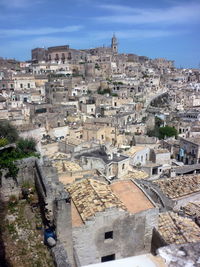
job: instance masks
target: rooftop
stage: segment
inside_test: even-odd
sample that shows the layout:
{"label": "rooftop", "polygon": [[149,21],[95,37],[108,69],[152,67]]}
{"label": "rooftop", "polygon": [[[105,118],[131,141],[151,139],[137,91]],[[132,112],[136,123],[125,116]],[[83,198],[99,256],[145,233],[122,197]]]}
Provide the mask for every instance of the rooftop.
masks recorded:
{"label": "rooftop", "polygon": [[170,153],[168,149],[154,149],[154,151],[156,154],[169,153]]}
{"label": "rooftop", "polygon": [[57,168],[58,173],[69,172],[75,172],[80,171],[83,169],[76,163],[71,161],[65,160],[58,160],[60,161],[55,161],[53,162],[53,166]]}
{"label": "rooftop", "polygon": [[[105,209],[113,208],[117,208],[121,210],[126,210],[125,206],[112,191],[110,187],[106,184],[102,182],[91,179],[85,179],[78,182],[72,184],[68,187],[66,187],[66,190],[70,193],[73,203],[75,206],[83,222],[84,222],[88,219],[93,216],[98,212],[101,212],[107,210]],[[73,213],[77,214],[76,211]],[[72,217],[74,216],[72,213]]]}
{"label": "rooftop", "polygon": [[114,154],[113,152],[112,157],[113,155],[112,159],[110,158],[109,157],[107,153],[102,149],[100,149],[98,150],[86,153],[81,154],[81,156],[88,157],[93,157],[102,159],[106,164],[108,164],[112,162],[118,162],[128,159],[128,157],[120,154]]}
{"label": "rooftop", "polygon": [[141,136],[136,136],[135,134],[134,139],[137,145],[138,144],[156,144],[157,142],[157,138],[155,137]]}
{"label": "rooftop", "polygon": [[129,173],[125,175],[121,178],[126,179],[145,179],[149,177],[149,175],[144,171],[136,169],[131,169],[131,171],[127,172]]}
{"label": "rooftop", "polygon": [[183,207],[184,213],[184,214],[188,216],[200,218],[200,202],[190,202],[185,206]]}
{"label": "rooftop", "polygon": [[123,153],[129,156],[133,156],[138,152],[143,150],[147,148],[143,146],[144,147],[140,146],[133,146],[128,150]]}
{"label": "rooftop", "polygon": [[165,195],[171,199],[175,199],[178,198],[200,191],[200,174],[198,174],[194,175],[180,176],[173,178],[163,179],[159,179],[152,182],[159,186],[161,190]]}
{"label": "rooftop", "polygon": [[166,263],[168,267],[172,267],[195,266],[199,266],[199,256],[200,246],[200,242],[196,242],[198,243],[190,243],[178,245],[174,244],[168,246],[162,247],[158,249],[158,255],[161,256]]}
{"label": "rooftop", "polygon": [[85,141],[77,138],[68,137],[66,140],[66,143],[70,145],[75,146],[79,145]]}
{"label": "rooftop", "polygon": [[200,229],[191,219],[182,217],[173,212],[165,212],[167,213],[163,213],[159,214],[158,229],[159,232],[165,241],[169,244],[175,243],[176,244],[182,244],[186,243],[199,242],[200,240]]}
{"label": "rooftop", "polygon": [[200,145],[200,137],[198,136],[194,137],[186,138],[180,138],[183,139],[185,141],[192,142],[192,143]]}
{"label": "rooftop", "polygon": [[174,169],[177,175],[178,174],[183,174],[194,171],[195,170],[200,170],[200,164],[194,164],[190,165],[186,165],[175,167],[174,168]]}
{"label": "rooftop", "polygon": [[110,185],[110,187],[114,193],[124,204],[127,210],[131,213],[135,213],[154,208],[155,207],[153,204],[145,194],[133,181],[129,180],[121,180]]}

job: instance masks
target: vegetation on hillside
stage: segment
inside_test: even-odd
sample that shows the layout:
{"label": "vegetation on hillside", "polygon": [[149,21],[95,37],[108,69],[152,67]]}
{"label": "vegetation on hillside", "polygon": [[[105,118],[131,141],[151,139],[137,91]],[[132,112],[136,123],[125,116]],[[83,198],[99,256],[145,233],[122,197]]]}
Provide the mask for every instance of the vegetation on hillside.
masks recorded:
{"label": "vegetation on hillside", "polygon": [[167,125],[165,126],[163,126],[164,124],[163,120],[157,117],[155,117],[155,126],[153,130],[149,130],[147,133],[148,136],[152,136],[157,137],[160,139],[163,139],[167,137],[174,137],[176,138],[178,134],[177,130],[174,128]]}
{"label": "vegetation on hillside", "polygon": [[6,146],[7,145],[11,143],[15,143],[16,147],[9,147],[1,151],[0,162],[0,177],[1,175],[3,170],[7,170],[6,177],[11,177],[16,178],[18,173],[18,168],[15,163],[15,161],[21,159],[29,157],[34,156],[38,157],[39,155],[36,151],[36,143],[34,139],[32,138],[19,138],[19,135],[15,127],[10,124],[8,121],[1,123],[0,128],[0,147]]}

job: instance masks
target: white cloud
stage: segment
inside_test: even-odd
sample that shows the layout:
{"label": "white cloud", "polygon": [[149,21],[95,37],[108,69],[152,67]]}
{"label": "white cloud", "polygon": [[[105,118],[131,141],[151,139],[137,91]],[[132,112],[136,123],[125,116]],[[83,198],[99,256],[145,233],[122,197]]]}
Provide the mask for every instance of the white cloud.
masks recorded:
{"label": "white cloud", "polygon": [[78,31],[84,27],[80,25],[72,25],[74,26],[70,26],[59,28],[49,27],[34,29],[0,29],[0,37],[8,37],[21,36],[42,35],[46,35],[58,33],[67,33],[74,32]]}
{"label": "white cloud", "polygon": [[97,17],[96,19],[101,22],[121,23],[134,24],[160,23],[166,23],[170,24],[187,22],[188,23],[198,20],[200,20],[200,4],[196,3],[189,4],[177,5],[172,7],[166,8],[153,9],[149,8],[134,8],[126,6],[120,5],[101,5],[98,7],[109,10],[112,15],[107,16]]}

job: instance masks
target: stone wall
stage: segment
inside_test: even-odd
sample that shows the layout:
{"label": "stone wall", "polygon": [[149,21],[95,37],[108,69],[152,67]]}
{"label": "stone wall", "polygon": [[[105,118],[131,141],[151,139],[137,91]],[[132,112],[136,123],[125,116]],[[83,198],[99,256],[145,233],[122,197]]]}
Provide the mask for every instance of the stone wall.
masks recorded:
{"label": "stone wall", "polygon": [[10,196],[15,195],[18,199],[21,193],[21,188],[24,183],[27,183],[34,184],[34,170],[35,162],[36,158],[32,157],[29,158],[25,159],[16,161],[16,165],[19,169],[18,175],[15,179],[11,177],[6,177],[7,171],[3,171],[2,176],[1,174],[0,181],[1,197],[3,201],[8,201],[10,197]]}
{"label": "stone wall", "polygon": [[[97,263],[101,262],[101,258],[105,256],[115,254],[115,259],[118,259],[148,252],[150,252],[153,227],[157,226],[158,208],[154,208],[149,210],[134,214],[130,214],[127,212],[114,209],[110,209],[104,212],[96,213],[94,218],[88,221],[81,227],[73,228],[73,234],[75,255],[77,264],[79,266]],[[108,232],[113,230],[113,238],[105,239],[105,232]]]}
{"label": "stone wall", "polygon": [[[59,182],[56,170],[51,166],[50,162],[44,162],[44,166],[41,166],[37,160],[36,162],[35,181],[38,194],[40,197],[40,199],[44,215],[47,225],[55,227],[55,231],[57,236],[57,243],[56,248],[58,244],[62,249],[60,253],[60,257],[62,258],[66,256],[61,253],[63,250],[67,256],[68,260],[65,265],[61,265],[64,267],[69,265],[74,266],[73,252],[72,235],[71,208],[70,199],[68,194],[64,188],[63,184]],[[53,251],[57,251],[55,247]]]}
{"label": "stone wall", "polygon": [[35,158],[28,158],[15,162],[19,168],[19,172],[16,180],[10,177],[6,178],[6,171],[2,174],[0,186],[1,192],[1,197],[3,201],[8,201],[11,195],[15,195],[18,198],[21,193],[21,189],[24,183],[35,184],[39,199],[39,203],[41,208],[42,216],[45,227],[54,227],[57,237],[57,242],[55,247],[51,251],[54,259],[55,265],[61,267],[65,267],[74,266],[73,249],[72,239],[71,212],[71,206],[70,199],[68,194],[65,190],[63,185],[59,182],[56,170],[51,166],[49,162],[44,162],[44,165],[41,165],[39,160]]}

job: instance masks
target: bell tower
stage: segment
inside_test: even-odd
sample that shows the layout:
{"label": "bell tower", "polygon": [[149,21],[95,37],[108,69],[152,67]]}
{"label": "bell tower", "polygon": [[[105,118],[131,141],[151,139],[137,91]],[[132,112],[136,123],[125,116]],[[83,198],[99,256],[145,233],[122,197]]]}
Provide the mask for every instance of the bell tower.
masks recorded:
{"label": "bell tower", "polygon": [[111,41],[111,45],[112,51],[115,55],[116,54],[118,53],[118,42],[116,37],[114,33]]}

